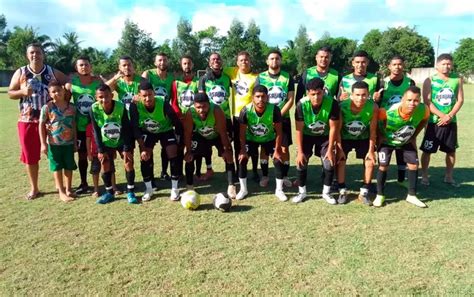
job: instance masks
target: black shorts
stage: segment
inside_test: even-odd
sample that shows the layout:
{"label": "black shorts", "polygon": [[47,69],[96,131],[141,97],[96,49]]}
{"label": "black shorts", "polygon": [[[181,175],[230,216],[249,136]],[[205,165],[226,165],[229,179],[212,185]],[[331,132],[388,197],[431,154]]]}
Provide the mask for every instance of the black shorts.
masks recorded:
{"label": "black shorts", "polygon": [[306,158],[309,159],[313,154],[319,157],[323,157],[326,155],[328,147],[329,141],[329,140],[328,136],[317,136],[303,135],[303,152]]}
{"label": "black shorts", "polygon": [[86,135],[86,132],[84,131],[77,131],[77,144],[78,150],[76,150],[80,153],[87,153]]}
{"label": "black shorts", "polygon": [[161,147],[164,149],[168,146],[171,145],[177,145],[177,141],[176,136],[173,130],[171,130],[164,132],[155,134],[143,131],[142,132],[142,139],[143,137],[145,147],[153,149],[156,144],[156,143],[160,142]]}
{"label": "black shorts", "polygon": [[99,174],[101,170],[101,165],[99,160],[96,155],[92,160],[91,163],[90,170],[90,174],[95,175],[95,174]]}
{"label": "black shorts", "polygon": [[284,147],[289,147],[292,143],[292,133],[291,120],[290,118],[282,117],[282,141],[281,145]]}
{"label": "black shorts", "polygon": [[275,149],[275,140],[271,140],[271,141],[261,143],[257,142],[247,141],[246,144],[246,150],[248,155],[254,158],[258,158],[259,154],[258,150],[260,146],[262,150],[264,150],[265,154],[272,157]]}
{"label": "black shorts", "polygon": [[207,139],[201,136],[200,134],[194,133],[192,139],[191,150],[193,154],[201,156],[208,156],[212,154],[212,146],[216,147],[219,156],[221,156],[223,152],[223,146],[219,135],[217,138],[211,139]]}
{"label": "black shorts", "polygon": [[392,152],[395,150],[403,152],[403,160],[408,164],[414,164],[418,165],[419,163],[418,157],[417,150],[411,143],[407,143],[400,147],[388,146],[390,145],[382,144],[378,150],[378,159],[379,165],[388,166],[390,163]]}
{"label": "black shorts", "polygon": [[423,152],[428,153],[436,153],[438,149],[443,152],[447,153],[451,153],[455,152],[458,146],[457,137],[457,123],[451,123],[445,126],[439,126],[434,123],[428,123],[426,128],[424,137],[420,148]]}
{"label": "black shorts", "polygon": [[356,152],[356,158],[359,159],[364,159],[367,154],[369,150],[369,139],[359,140],[344,140],[343,138],[342,142],[342,146],[345,156],[346,154],[346,160],[348,157],[348,153],[354,149]]}

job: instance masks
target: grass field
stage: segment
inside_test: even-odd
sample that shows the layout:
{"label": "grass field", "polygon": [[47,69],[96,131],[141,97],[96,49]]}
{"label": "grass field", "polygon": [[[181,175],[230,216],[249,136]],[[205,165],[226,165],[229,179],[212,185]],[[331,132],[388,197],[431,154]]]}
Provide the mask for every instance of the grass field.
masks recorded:
{"label": "grass field", "polygon": [[[221,160],[214,162],[217,172],[210,185],[202,185],[196,190],[203,194],[203,204],[197,211],[191,212],[168,200],[169,185],[164,183],[153,201],[139,205],[128,205],[123,194],[118,201],[107,205],[97,205],[92,197],[85,196],[72,203],[61,203],[54,192],[54,181],[44,158],[40,164],[40,189],[48,194],[30,203],[23,198],[29,188],[24,168],[19,161],[19,148],[16,129],[17,103],[8,99],[4,89],[0,90],[0,138],[2,145],[0,156],[2,163],[0,183],[0,295],[158,295],[223,295],[235,294],[276,295],[300,294],[317,295],[474,295],[474,147],[470,116],[474,113],[474,85],[465,86],[466,102],[459,116],[459,150],[455,178],[462,183],[460,188],[451,188],[442,183],[444,156],[436,155],[432,158],[431,187],[419,186],[419,195],[429,205],[429,209],[419,209],[405,202],[406,190],[395,183],[396,170],[392,165],[387,189],[388,205],[379,209],[366,207],[354,201],[344,206],[330,206],[316,195],[321,189],[319,164],[313,157],[309,177],[310,199],[298,205],[278,202],[271,192],[275,182],[270,183],[269,192],[264,192],[249,181],[252,194],[248,199],[234,203],[232,213],[220,213],[212,208],[212,193],[226,190]],[[358,189],[361,175],[360,165],[352,161],[348,174],[348,186],[354,190]],[[123,184],[125,175],[119,170],[118,181]],[[296,175],[293,165],[289,175]],[[137,182],[141,177],[137,166]],[[76,172],[74,185],[79,183]],[[290,189],[291,197],[297,189]],[[141,192],[143,183],[138,183]]]}

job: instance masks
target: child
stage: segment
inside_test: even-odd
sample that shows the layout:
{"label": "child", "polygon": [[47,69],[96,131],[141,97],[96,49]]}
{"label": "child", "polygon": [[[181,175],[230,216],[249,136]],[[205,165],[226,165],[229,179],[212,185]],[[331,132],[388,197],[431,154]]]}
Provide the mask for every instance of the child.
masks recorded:
{"label": "child", "polygon": [[[75,197],[71,189],[72,177],[72,171],[77,168],[74,158],[74,154],[76,141],[76,134],[75,119],[76,111],[75,107],[66,100],[65,90],[61,84],[56,81],[51,81],[48,86],[49,95],[53,99],[41,108],[40,123],[40,130],[41,152],[48,156],[50,169],[53,173],[56,186],[59,192],[59,197],[62,201],[67,202],[73,201]],[[66,179],[66,185],[63,184],[63,174]]]}

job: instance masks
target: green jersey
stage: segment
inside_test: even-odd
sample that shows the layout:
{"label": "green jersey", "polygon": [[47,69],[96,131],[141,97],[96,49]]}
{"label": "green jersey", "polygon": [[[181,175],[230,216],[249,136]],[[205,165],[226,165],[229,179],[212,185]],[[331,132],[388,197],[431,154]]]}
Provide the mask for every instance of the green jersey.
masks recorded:
{"label": "green jersey", "polygon": [[195,76],[192,81],[188,83],[185,82],[181,80],[176,79],[177,98],[177,102],[179,107],[182,114],[185,114],[189,108],[193,105],[194,100],[194,96],[198,91],[198,80]]}
{"label": "green jersey", "polygon": [[231,115],[229,102],[231,82],[229,76],[223,73],[222,73],[220,77],[216,79],[212,80],[205,80],[205,89],[206,93],[211,101],[222,109],[225,115],[226,119],[230,119]]}
{"label": "green jersey", "polygon": [[383,98],[381,98],[381,107],[387,109],[387,110],[394,104],[401,102],[402,97],[405,91],[409,88],[411,83],[411,79],[404,75],[402,82],[399,86],[395,86],[391,81],[390,77],[384,78],[384,85]]}
{"label": "green jersey", "polygon": [[216,121],[214,111],[216,106],[212,103],[210,103],[210,107],[207,116],[205,120],[202,120],[199,115],[196,111],[193,105],[189,109],[191,113],[193,121],[193,133],[197,133],[206,139],[214,139],[218,137],[218,134],[216,130]]}
{"label": "green jersey", "polygon": [[375,104],[373,100],[367,100],[362,109],[359,113],[355,114],[351,111],[351,100],[345,100],[340,103],[341,114],[342,116],[342,126],[341,133],[342,139],[346,140],[362,140],[369,139],[370,135],[370,124],[373,117],[374,104]]}
{"label": "green jersey", "polygon": [[[268,90],[268,102],[277,105],[281,111],[288,100],[288,95],[287,97],[289,86],[289,75],[286,71],[281,71],[277,79],[271,77],[268,71],[264,71],[258,75],[258,80],[259,84],[265,86]],[[286,115],[281,115],[285,117],[289,118],[289,113],[284,114]]]}
{"label": "green jersey", "polygon": [[406,120],[401,117],[399,113],[399,110],[401,103],[398,103],[391,106],[386,112],[387,116],[386,125],[383,125],[383,122],[378,122],[384,139],[383,143],[391,146],[400,147],[409,141],[413,136],[418,126],[423,119],[425,115],[426,111],[426,106],[423,104],[419,104],[414,111],[411,117]]}
{"label": "green jersey", "polygon": [[171,120],[164,112],[164,104],[165,100],[164,97],[155,96],[155,106],[152,112],[147,109],[142,101],[137,102],[137,108],[139,119],[139,127],[144,130],[150,133],[156,134],[166,132],[172,130],[172,124]]}
{"label": "green jersey", "polygon": [[170,101],[172,83],[174,79],[173,75],[169,74],[168,72],[165,78],[166,79],[161,79],[159,75],[157,74],[157,70],[155,69],[152,69],[148,70],[148,79],[151,84],[152,84],[156,96],[161,96],[165,98],[165,100]]}
{"label": "green jersey", "polygon": [[324,88],[326,95],[327,95],[333,98],[337,95],[338,87],[338,82],[339,78],[338,73],[337,71],[331,68],[329,70],[326,74],[325,76],[320,76],[316,66],[307,69],[306,74],[306,79],[305,77],[306,82],[307,82],[312,79],[317,78],[321,78],[325,83]]}
{"label": "green jersey", "polygon": [[246,107],[247,114],[247,121],[246,140],[259,143],[262,143],[274,140],[276,138],[276,134],[274,129],[273,122],[274,105],[270,104],[267,104],[264,113],[259,117],[257,113],[254,108],[253,103],[249,103]]}
{"label": "green jersey", "polygon": [[116,90],[118,94],[118,99],[124,104],[126,109],[129,110],[130,103],[133,101],[133,97],[138,94],[139,90],[139,86],[140,82],[142,79],[139,75],[135,75],[132,82],[129,84],[122,78],[118,79],[116,86]]}
{"label": "green jersey", "polygon": [[78,75],[74,75],[71,80],[72,90],[72,96],[74,104],[78,112],[76,114],[76,126],[78,131],[86,131],[86,128],[90,121],[89,116],[91,107],[94,102],[95,104],[95,93],[96,89],[101,82],[97,80],[92,81],[89,85],[83,85]]}
{"label": "green jersey", "polygon": [[[365,78],[362,80],[367,83],[369,87],[369,99],[372,99],[374,93],[375,93],[377,86],[377,77],[376,75],[371,73],[367,73]],[[341,85],[343,88],[344,92],[346,92],[350,94],[352,93],[352,85],[357,81],[354,76],[352,72],[351,74],[347,75],[342,78]]]}
{"label": "green jersey", "polygon": [[123,138],[121,134],[122,126],[121,127],[123,113],[125,108],[124,104],[118,101],[114,101],[114,108],[111,114],[106,114],[102,106],[99,102],[94,103],[91,108],[93,117],[101,131],[101,135],[103,144],[108,147],[112,148],[116,148],[123,144]]}
{"label": "green jersey", "polygon": [[[459,77],[456,73],[451,73],[447,80],[443,80],[437,73],[431,77],[431,101],[437,109],[447,115],[452,109],[457,101],[457,96],[459,88]],[[429,120],[430,123],[438,123],[439,118],[436,114],[431,113]],[[456,122],[457,120],[455,115],[451,121]]]}
{"label": "green jersey", "polygon": [[314,113],[312,103],[311,105],[311,100],[307,97],[302,98],[300,102],[303,113],[304,121],[303,134],[311,136],[329,136],[329,118],[332,107],[334,101],[331,97],[326,95],[323,100],[320,110],[317,114]]}

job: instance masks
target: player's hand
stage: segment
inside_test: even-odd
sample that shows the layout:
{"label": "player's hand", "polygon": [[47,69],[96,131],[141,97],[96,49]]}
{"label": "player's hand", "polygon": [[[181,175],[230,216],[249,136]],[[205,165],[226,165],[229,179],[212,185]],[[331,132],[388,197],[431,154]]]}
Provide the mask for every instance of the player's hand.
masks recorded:
{"label": "player's hand", "polygon": [[375,102],[379,102],[381,98],[382,90],[383,92],[384,88],[382,88],[380,89],[374,93],[373,98]]}
{"label": "player's hand", "polygon": [[344,91],[344,89],[341,85],[340,90],[340,94],[339,99],[342,100],[340,101],[345,100],[349,98],[349,93]]}
{"label": "player's hand", "polygon": [[365,157],[365,161],[372,162],[372,165],[375,165],[376,163],[375,152],[371,152],[369,151]]}
{"label": "player's hand", "polygon": [[222,153],[222,157],[226,163],[232,163],[233,161],[233,157],[232,150],[227,150],[229,149],[223,151],[225,152]]}
{"label": "player's hand", "polygon": [[282,158],[282,154],[279,150],[275,149],[275,151],[273,155],[273,159],[279,160],[282,164],[283,163]]}
{"label": "player's hand", "polygon": [[90,163],[93,159],[92,155],[90,154],[88,154],[87,157],[88,161],[90,161]]}
{"label": "player's hand", "polygon": [[45,154],[47,157],[48,153],[47,145],[43,144],[41,146],[41,153]]}
{"label": "player's hand", "polygon": [[248,154],[246,152],[242,151],[239,154],[238,159],[239,163],[243,162],[244,160],[248,159]]}
{"label": "player's hand", "polygon": [[118,71],[116,75],[113,77],[115,81],[116,80],[117,80],[123,77],[123,73],[120,71]]}
{"label": "player's hand", "polygon": [[324,157],[324,159],[327,159],[330,163],[330,164],[333,168],[335,165],[335,156],[333,151],[330,150],[329,149]]}
{"label": "player's hand", "polygon": [[149,160],[151,156],[149,152],[147,150],[143,150],[140,154],[140,156],[141,160],[146,161],[148,161]]}
{"label": "player's hand", "polygon": [[99,161],[102,163],[106,160],[108,159],[108,155],[105,153],[98,153],[97,158],[98,156]]}
{"label": "player's hand", "polygon": [[135,95],[132,97],[132,101],[136,103],[137,102],[139,102],[141,97],[139,95]]}
{"label": "player's hand", "polygon": [[184,161],[187,162],[192,162],[193,160],[193,154],[191,152],[187,151],[184,157]]}
{"label": "player's hand", "polygon": [[443,126],[447,125],[451,122],[452,118],[447,114],[446,114],[442,117],[440,117],[437,123],[438,126]]}
{"label": "player's hand", "polygon": [[346,156],[344,152],[341,147],[337,146],[336,149],[336,160],[337,160],[336,162],[337,164],[346,159]]}
{"label": "player's hand", "polygon": [[124,151],[123,154],[124,160],[127,161],[133,162],[133,157],[132,152],[128,151]]}
{"label": "player's hand", "polygon": [[305,166],[307,162],[307,158],[306,157],[303,153],[303,152],[298,151],[296,159],[296,163],[297,167],[301,168]]}

